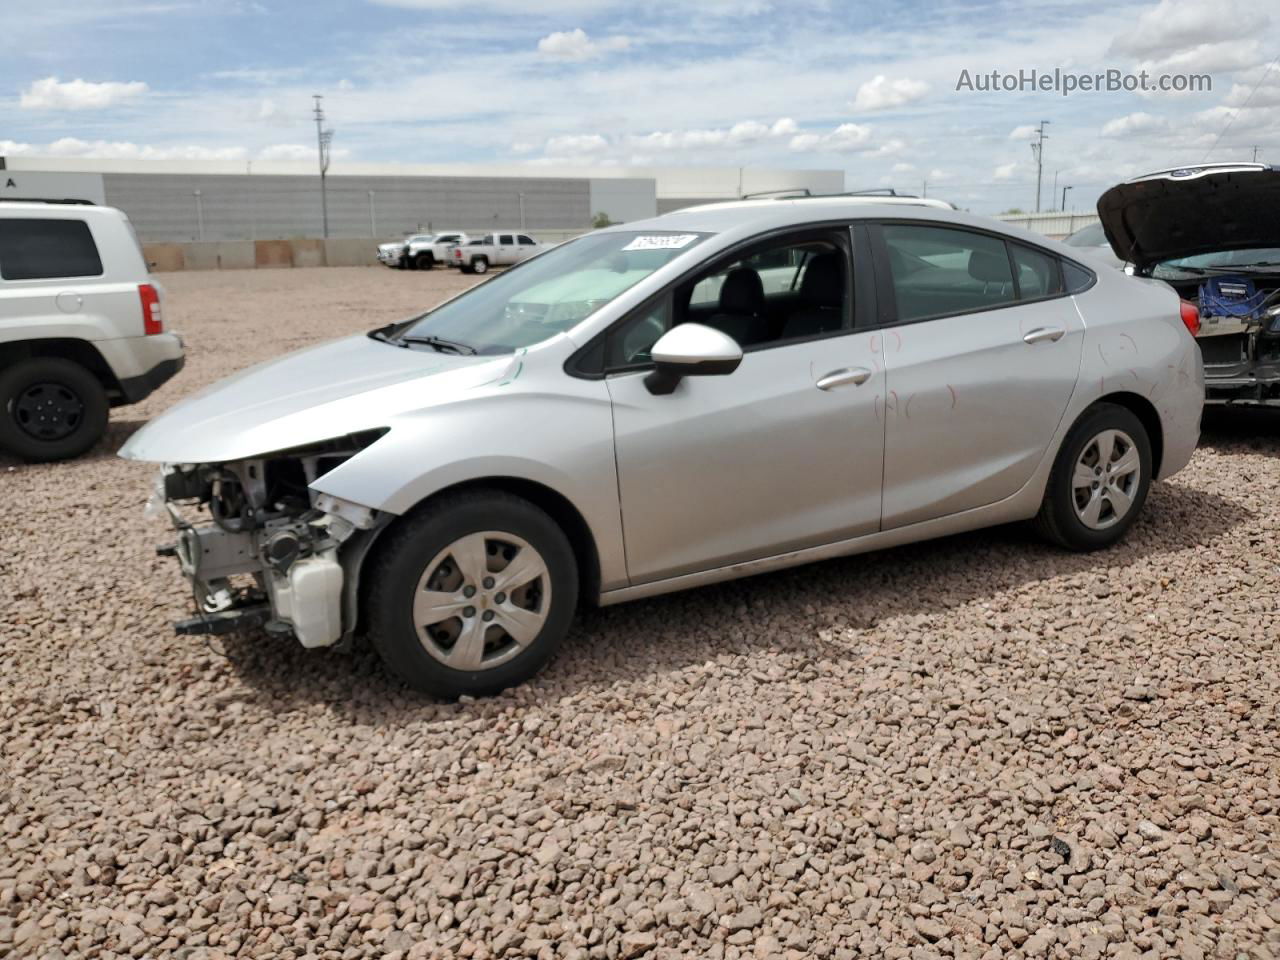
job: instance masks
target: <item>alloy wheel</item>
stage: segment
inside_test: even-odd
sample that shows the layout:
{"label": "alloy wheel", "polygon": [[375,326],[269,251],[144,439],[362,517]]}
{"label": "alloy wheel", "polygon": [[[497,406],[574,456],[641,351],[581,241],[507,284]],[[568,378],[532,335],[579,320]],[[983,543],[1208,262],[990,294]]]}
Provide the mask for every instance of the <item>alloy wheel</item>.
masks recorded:
{"label": "alloy wheel", "polygon": [[1108,429],[1098,434],[1087,443],[1077,461],[1072,477],[1072,498],[1077,516],[1086,527],[1095,530],[1104,530],[1120,522],[1130,512],[1141,482],[1141,460],[1138,449],[1131,437],[1122,430]]}
{"label": "alloy wheel", "polygon": [[551,576],[545,560],[527,541],[510,533],[489,531],[463,536],[438,553],[426,567],[415,590],[413,609],[414,623],[422,646],[431,656],[452,669],[470,671],[487,670],[506,662],[534,642],[542,630],[551,607]]}

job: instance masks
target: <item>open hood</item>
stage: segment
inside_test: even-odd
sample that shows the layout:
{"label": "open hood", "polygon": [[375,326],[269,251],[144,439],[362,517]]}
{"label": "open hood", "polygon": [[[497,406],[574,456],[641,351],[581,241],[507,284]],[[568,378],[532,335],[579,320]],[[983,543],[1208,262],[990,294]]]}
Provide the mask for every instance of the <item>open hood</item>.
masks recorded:
{"label": "open hood", "polygon": [[1111,188],[1100,197],[1096,208],[1114,253],[1143,273],[1153,264],[1175,258],[1241,249],[1280,246],[1280,171],[1263,164],[1208,164],[1149,174]]}

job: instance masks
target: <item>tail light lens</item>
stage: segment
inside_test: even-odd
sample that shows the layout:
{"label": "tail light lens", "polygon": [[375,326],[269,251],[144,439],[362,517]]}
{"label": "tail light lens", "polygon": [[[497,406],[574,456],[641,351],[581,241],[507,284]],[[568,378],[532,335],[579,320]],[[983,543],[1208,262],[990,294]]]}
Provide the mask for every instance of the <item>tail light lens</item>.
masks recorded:
{"label": "tail light lens", "polygon": [[1196,304],[1186,300],[1182,300],[1180,304],[1180,316],[1182,321],[1194,338],[1199,334],[1201,327],[1200,312]]}
{"label": "tail light lens", "polygon": [[164,329],[159,292],[153,284],[142,284],[138,287],[143,318],[144,334],[149,335],[162,333]]}

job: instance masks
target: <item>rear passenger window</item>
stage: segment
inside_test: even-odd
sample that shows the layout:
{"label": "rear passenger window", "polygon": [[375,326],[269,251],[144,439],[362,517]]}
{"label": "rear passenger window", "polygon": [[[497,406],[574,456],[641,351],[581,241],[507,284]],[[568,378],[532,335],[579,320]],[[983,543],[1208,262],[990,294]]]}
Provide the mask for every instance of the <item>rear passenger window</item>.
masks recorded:
{"label": "rear passenger window", "polygon": [[1017,271],[1020,299],[1026,300],[1039,299],[1062,294],[1062,286],[1056,258],[1032,249],[1015,244],[1010,244],[1010,249]]}
{"label": "rear passenger window", "polygon": [[500,235],[500,245],[514,245],[514,238],[510,235]]}
{"label": "rear passenger window", "polygon": [[1089,271],[1069,261],[1063,261],[1062,265],[1066,290],[1070,295],[1083,291],[1092,285],[1095,279],[1094,275]]}
{"label": "rear passenger window", "polygon": [[897,307],[899,321],[909,321],[979,310],[1015,302],[1015,287],[1004,240],[960,229],[886,223],[882,228]]}
{"label": "rear passenger window", "polygon": [[7,280],[21,280],[86,277],[100,276],[103,272],[101,260],[88,225],[81,219],[0,219],[0,278]]}

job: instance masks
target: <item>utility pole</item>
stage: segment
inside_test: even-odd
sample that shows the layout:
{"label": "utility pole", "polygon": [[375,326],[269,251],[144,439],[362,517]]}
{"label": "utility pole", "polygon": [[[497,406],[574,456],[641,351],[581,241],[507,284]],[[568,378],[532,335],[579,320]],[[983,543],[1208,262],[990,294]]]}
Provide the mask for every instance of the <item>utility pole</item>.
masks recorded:
{"label": "utility pole", "polygon": [[1054,175],[1053,188],[1050,197],[1050,202],[1052,202],[1052,198],[1058,195],[1057,187],[1058,183],[1059,170],[1055,170]]}
{"label": "utility pole", "polygon": [[927,179],[922,181],[922,198],[927,198]]}
{"label": "utility pole", "polygon": [[1066,195],[1069,190],[1074,187],[1070,185],[1065,185],[1062,189],[1062,200],[1061,209],[1064,213],[1066,210]]}
{"label": "utility pole", "polygon": [[526,232],[525,219],[525,194],[521,192],[518,193],[519,209],[519,220],[521,233]]}
{"label": "utility pole", "polygon": [[1046,139],[1045,126],[1051,122],[1043,119],[1037,129],[1037,141],[1029,145],[1036,159],[1037,169],[1036,212],[1041,212],[1042,175],[1043,171],[1043,146]]}
{"label": "utility pole", "polygon": [[325,117],[321,104],[322,95],[313,95],[315,103],[314,110],[314,117],[317,129],[317,137],[322,207],[323,237],[327,239],[329,235],[327,212],[327,194],[326,177],[330,159],[330,146],[334,133],[332,129],[326,130],[322,128]]}
{"label": "utility pole", "polygon": [[376,192],[372,190],[368,190],[369,210],[371,232],[371,236],[377,238],[377,231],[374,198]]}
{"label": "utility pole", "polygon": [[1254,144],[1253,149],[1253,155],[1252,160],[1256,163],[1258,158],[1259,146]]}

